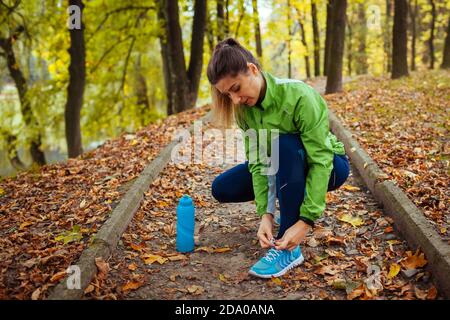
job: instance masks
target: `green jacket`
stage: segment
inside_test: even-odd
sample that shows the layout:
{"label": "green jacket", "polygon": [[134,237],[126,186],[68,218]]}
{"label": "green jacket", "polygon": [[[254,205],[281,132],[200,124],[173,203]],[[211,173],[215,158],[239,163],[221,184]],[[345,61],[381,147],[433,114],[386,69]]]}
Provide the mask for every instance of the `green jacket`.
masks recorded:
{"label": "green jacket", "polygon": [[[280,134],[285,133],[299,133],[306,152],[306,158],[309,169],[306,179],[305,198],[299,209],[299,216],[313,221],[321,217],[325,208],[328,184],[333,166],[333,154],[345,154],[344,145],[329,131],[328,109],[325,101],[319,93],[310,86],[299,80],[277,78],[268,72],[264,71],[262,73],[266,80],[266,92],[262,103],[253,107],[240,106],[241,114],[236,119],[239,128],[244,131],[251,129],[268,129],[267,141],[268,153],[270,157],[270,129],[278,129]],[[266,213],[275,211],[275,189],[274,176],[261,174],[261,169],[265,166],[258,157],[258,161],[250,161],[248,167],[252,177],[257,213],[260,217]],[[247,160],[255,148],[249,145],[249,136],[244,133],[245,151]],[[259,146],[259,136],[257,135],[257,146]]]}

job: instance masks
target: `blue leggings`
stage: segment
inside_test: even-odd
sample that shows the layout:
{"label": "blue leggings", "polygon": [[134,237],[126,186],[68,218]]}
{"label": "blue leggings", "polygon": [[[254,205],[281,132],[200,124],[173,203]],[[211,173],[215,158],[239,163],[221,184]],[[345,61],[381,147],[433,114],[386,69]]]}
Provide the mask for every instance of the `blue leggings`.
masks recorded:
{"label": "blue leggings", "polygon": [[[280,239],[288,228],[295,224],[299,219],[299,209],[304,199],[304,195],[305,185],[308,168],[305,149],[298,134],[279,134],[279,162],[278,171],[276,174],[276,195],[279,201],[280,211],[280,219],[281,217],[279,232],[276,238]],[[248,162],[233,167],[216,177],[212,184],[212,194],[215,199],[223,203],[238,202],[245,202],[254,200],[254,194],[251,174],[248,169]],[[349,174],[349,162],[346,155],[335,155],[333,161],[333,167],[328,185],[328,191],[334,190],[341,186],[346,180]]]}

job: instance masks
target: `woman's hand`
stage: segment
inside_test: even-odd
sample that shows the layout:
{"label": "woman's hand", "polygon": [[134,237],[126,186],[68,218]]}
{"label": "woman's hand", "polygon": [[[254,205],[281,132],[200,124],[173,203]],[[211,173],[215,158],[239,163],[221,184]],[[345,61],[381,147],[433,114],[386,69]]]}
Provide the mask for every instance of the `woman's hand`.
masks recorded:
{"label": "woman's hand", "polygon": [[259,239],[261,247],[264,248],[268,248],[273,246],[273,245],[270,240],[273,239],[272,231],[273,227],[273,218],[272,214],[268,213],[267,213],[262,216],[262,217],[257,235]]}
{"label": "woman's hand", "polygon": [[275,241],[275,249],[280,250],[287,249],[291,251],[298,245],[303,242],[307,234],[312,227],[301,220],[298,221],[298,222],[286,230],[282,238]]}

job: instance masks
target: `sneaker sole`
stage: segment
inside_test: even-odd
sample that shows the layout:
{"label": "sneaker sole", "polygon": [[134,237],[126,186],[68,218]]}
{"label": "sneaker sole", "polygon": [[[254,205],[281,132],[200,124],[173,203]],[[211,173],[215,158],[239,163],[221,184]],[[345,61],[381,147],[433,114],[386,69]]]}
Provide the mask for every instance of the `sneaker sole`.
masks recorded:
{"label": "sneaker sole", "polygon": [[289,264],[287,267],[275,274],[268,275],[264,275],[258,274],[255,272],[251,270],[249,272],[251,275],[262,278],[267,278],[278,277],[283,275],[288,271],[293,268],[303,263],[304,259],[303,255],[301,255],[301,256]]}

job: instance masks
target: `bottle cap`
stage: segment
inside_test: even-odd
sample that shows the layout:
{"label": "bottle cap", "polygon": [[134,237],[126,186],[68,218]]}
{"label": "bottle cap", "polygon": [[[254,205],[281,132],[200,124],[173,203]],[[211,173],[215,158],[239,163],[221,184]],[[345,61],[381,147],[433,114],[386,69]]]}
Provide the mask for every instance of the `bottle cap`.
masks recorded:
{"label": "bottle cap", "polygon": [[193,202],[190,196],[186,194],[184,195],[180,198],[179,203],[182,206],[190,206],[194,203]]}

